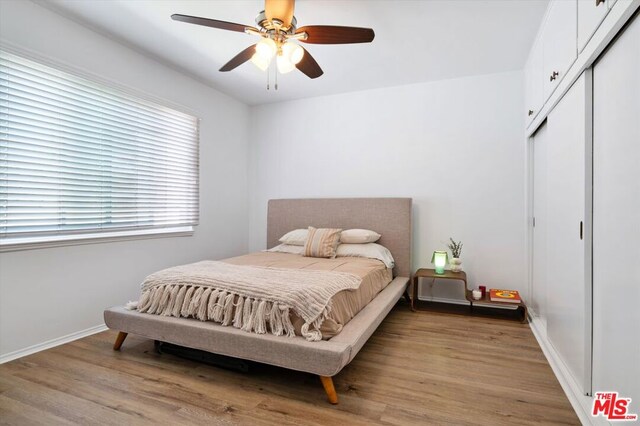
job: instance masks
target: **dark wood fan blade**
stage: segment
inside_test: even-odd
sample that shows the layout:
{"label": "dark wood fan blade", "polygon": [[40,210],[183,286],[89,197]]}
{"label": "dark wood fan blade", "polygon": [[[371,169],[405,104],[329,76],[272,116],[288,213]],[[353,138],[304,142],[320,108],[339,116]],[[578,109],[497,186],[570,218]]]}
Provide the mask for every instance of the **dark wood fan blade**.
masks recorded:
{"label": "dark wood fan blade", "polygon": [[302,48],[304,49],[304,55],[301,61],[296,65],[297,70],[298,69],[310,78],[313,79],[317,78],[323,75],[323,71],[315,60],[306,49]]}
{"label": "dark wood fan blade", "polygon": [[233,58],[222,67],[221,67],[219,71],[224,72],[230,71],[234,69],[245,62],[249,60],[255,52],[256,44],[250,46],[242,51]]}
{"label": "dark wood fan blade", "polygon": [[277,19],[283,22],[283,26],[289,28],[291,24],[294,14],[294,7],[295,3],[294,0],[265,0],[265,15],[268,20]]}
{"label": "dark wood fan blade", "polygon": [[305,26],[297,29],[296,33],[307,32],[307,40],[300,39],[301,42],[316,44],[339,44],[362,43],[372,42],[375,36],[373,29],[367,28],[336,26],[329,26],[316,25],[312,26]]}
{"label": "dark wood fan blade", "polygon": [[170,16],[173,20],[178,21],[220,29],[239,32],[245,32],[245,29],[248,28],[256,30],[254,27],[240,24],[217,20],[206,18],[184,15],[178,14],[174,14]]}

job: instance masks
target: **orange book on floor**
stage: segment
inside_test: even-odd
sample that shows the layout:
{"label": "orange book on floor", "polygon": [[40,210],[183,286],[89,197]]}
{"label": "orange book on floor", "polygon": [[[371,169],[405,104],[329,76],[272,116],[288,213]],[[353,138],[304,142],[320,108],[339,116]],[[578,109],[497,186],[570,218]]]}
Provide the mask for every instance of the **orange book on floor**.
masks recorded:
{"label": "orange book on floor", "polygon": [[509,290],[491,289],[490,292],[490,300],[493,302],[521,303],[521,299],[518,291],[513,290]]}

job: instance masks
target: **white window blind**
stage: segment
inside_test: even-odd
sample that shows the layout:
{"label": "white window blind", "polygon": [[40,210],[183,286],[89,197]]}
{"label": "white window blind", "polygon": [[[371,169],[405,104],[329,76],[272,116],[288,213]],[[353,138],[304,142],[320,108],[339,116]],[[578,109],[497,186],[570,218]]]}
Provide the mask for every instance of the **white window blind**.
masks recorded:
{"label": "white window blind", "polygon": [[121,91],[63,72],[0,50],[0,239],[16,240],[38,236],[65,236],[96,232],[169,228],[192,226],[198,224],[199,162],[198,144],[199,134],[197,118],[132,96]]}

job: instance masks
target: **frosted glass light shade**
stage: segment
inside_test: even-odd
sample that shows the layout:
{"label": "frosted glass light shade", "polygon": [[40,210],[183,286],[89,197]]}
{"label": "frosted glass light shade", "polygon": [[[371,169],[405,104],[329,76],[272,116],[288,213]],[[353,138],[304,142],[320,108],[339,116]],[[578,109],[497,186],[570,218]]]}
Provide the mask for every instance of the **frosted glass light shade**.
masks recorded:
{"label": "frosted glass light shade", "polygon": [[302,60],[304,53],[304,49],[297,44],[290,42],[286,42],[282,47],[282,53],[293,65],[298,64]]}
{"label": "frosted glass light shade", "polygon": [[259,68],[260,70],[265,71],[269,66],[270,62],[270,58],[266,59],[260,55],[256,52],[251,58],[251,62]]}
{"label": "frosted glass light shade", "polygon": [[448,253],[445,251],[434,251],[433,253],[431,262],[434,264],[436,274],[443,274],[445,270],[445,267],[448,262]]}
{"label": "frosted glass light shade", "polygon": [[289,61],[289,59],[283,55],[279,55],[276,60],[277,62],[277,66],[278,70],[281,74],[285,74],[290,72],[295,69],[295,65]]}
{"label": "frosted glass light shade", "polygon": [[277,46],[274,40],[270,38],[262,38],[256,45],[256,52],[259,56],[265,60],[269,61],[275,55],[277,51]]}

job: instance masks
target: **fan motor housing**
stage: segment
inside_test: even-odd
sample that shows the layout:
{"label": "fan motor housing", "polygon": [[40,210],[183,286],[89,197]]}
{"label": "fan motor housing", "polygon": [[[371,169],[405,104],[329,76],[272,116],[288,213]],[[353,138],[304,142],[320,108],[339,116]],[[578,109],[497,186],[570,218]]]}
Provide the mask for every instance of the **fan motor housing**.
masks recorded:
{"label": "fan motor housing", "polygon": [[263,10],[256,16],[255,21],[258,26],[268,32],[275,31],[279,31],[290,34],[294,34],[297,27],[297,21],[294,15],[292,18],[290,27],[285,27],[282,21],[277,19],[268,20],[265,11]]}

